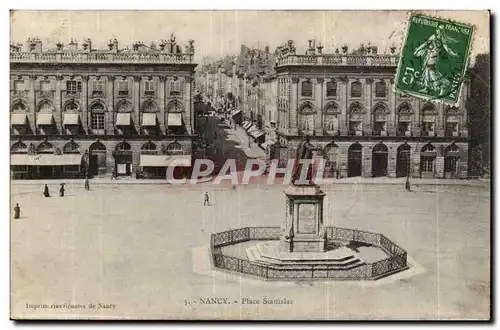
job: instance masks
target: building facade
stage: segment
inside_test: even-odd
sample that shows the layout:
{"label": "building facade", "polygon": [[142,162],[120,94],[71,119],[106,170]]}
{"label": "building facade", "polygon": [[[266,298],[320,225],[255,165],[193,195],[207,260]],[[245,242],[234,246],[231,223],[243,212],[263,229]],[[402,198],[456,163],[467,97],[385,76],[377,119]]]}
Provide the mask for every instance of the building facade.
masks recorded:
{"label": "building facade", "polygon": [[134,43],[131,48],[120,48],[117,40],[110,40],[107,51],[94,49],[89,38],[80,47],[73,39],[68,45],[57,43],[57,49],[44,51],[42,42],[37,38],[29,39],[24,50],[22,45],[11,45],[10,65],[11,147],[11,167],[14,178],[41,178],[94,176],[115,174],[165,178],[165,169],[177,162],[175,173],[186,174],[192,164],[193,142],[196,135],[193,100],[194,86],[194,48],[192,40],[182,49],[173,35],[167,40],[162,40],[157,47],[155,42],[148,46],[141,42]]}
{"label": "building facade", "polygon": [[294,47],[279,47],[276,68],[277,90],[277,140],[270,157],[283,160],[295,157],[297,147],[307,134],[310,138],[311,143],[319,149],[316,156],[326,159],[326,176],[345,177],[361,176],[366,177],[388,176],[393,177],[406,176],[440,178],[467,178],[468,150],[467,112],[465,106],[469,86],[464,84],[459,105],[450,106],[395,93],[394,82],[398,59],[393,47],[390,54],[379,54],[376,46],[362,47],[351,53],[346,45],[332,54],[322,54],[323,46],[316,47],[314,40],[310,40],[306,55],[296,55]]}

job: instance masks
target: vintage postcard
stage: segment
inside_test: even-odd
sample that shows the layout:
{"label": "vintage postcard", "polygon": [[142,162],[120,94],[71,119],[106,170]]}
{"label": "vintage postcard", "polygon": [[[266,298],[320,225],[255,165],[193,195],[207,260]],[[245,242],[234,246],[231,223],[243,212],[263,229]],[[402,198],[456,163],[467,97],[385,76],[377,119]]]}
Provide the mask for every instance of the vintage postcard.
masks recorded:
{"label": "vintage postcard", "polygon": [[11,11],[10,71],[9,78],[11,211],[10,228],[10,314],[12,319],[147,320],[485,320],[491,319],[490,140],[490,13],[486,11],[98,11],[18,11]]}

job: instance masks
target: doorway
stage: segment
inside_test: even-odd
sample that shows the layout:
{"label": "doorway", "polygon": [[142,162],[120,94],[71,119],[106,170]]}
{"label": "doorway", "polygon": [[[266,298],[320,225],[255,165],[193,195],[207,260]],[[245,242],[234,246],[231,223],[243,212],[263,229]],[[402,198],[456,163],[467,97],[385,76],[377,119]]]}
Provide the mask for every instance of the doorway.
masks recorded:
{"label": "doorway", "polygon": [[388,153],[388,148],[384,144],[380,143],[373,148],[372,157],[372,177],[378,177],[387,176]]}
{"label": "doorway", "polygon": [[410,162],[410,151],[411,147],[407,144],[403,144],[398,147],[397,152],[396,176],[397,177],[404,177],[408,175],[408,173]]}
{"label": "doorway", "polygon": [[361,176],[362,172],[362,147],[359,143],[355,143],[349,147],[348,154],[348,177],[354,177]]}

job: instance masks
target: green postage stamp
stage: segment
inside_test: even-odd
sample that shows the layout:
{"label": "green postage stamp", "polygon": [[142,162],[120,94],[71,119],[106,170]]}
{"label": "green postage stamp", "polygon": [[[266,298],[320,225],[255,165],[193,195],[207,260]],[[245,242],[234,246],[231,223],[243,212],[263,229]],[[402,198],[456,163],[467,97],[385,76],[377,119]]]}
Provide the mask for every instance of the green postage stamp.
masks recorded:
{"label": "green postage stamp", "polygon": [[440,100],[450,103],[457,103],[463,79],[467,68],[473,32],[473,26],[456,23],[452,21],[416,14],[411,14],[396,76],[396,91],[425,99]]}

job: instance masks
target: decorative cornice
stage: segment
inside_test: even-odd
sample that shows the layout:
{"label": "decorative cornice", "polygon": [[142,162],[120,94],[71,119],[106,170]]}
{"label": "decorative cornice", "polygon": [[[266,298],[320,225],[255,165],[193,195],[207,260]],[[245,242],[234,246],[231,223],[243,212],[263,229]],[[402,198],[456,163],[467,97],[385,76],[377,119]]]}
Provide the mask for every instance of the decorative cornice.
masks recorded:
{"label": "decorative cornice", "polygon": [[35,75],[29,75],[29,79],[32,80],[36,80],[37,78],[37,76]]}
{"label": "decorative cornice", "polygon": [[81,78],[83,81],[88,81],[89,80],[89,76],[87,75],[82,75]]}
{"label": "decorative cornice", "polygon": [[[64,76],[62,75],[58,75],[55,77],[57,78],[55,79],[60,81],[64,79]],[[70,76],[71,80],[73,76]]]}
{"label": "decorative cornice", "polygon": [[347,83],[348,81],[348,77],[346,76],[343,76],[339,77],[339,80],[343,83]]}
{"label": "decorative cornice", "polygon": [[366,82],[367,84],[371,84],[375,81],[371,78],[366,78]]}
{"label": "decorative cornice", "polygon": [[142,77],[140,76],[135,76],[133,77],[134,81],[139,82],[137,81],[141,81]]}
{"label": "decorative cornice", "polygon": [[159,80],[162,82],[166,81],[168,78],[168,76],[159,76]]}
{"label": "decorative cornice", "polygon": [[292,83],[297,84],[300,80],[300,78],[298,77],[291,77],[291,79]]}
{"label": "decorative cornice", "polygon": [[322,77],[318,78],[317,79],[317,83],[319,84],[323,84],[324,82],[324,78],[320,78]]}

